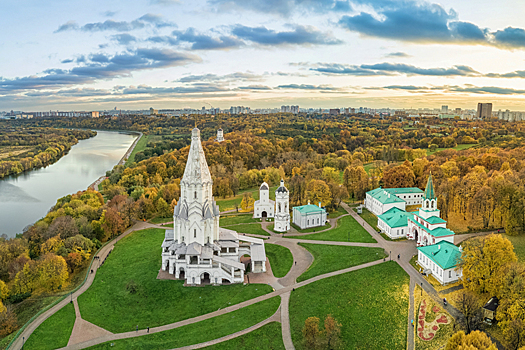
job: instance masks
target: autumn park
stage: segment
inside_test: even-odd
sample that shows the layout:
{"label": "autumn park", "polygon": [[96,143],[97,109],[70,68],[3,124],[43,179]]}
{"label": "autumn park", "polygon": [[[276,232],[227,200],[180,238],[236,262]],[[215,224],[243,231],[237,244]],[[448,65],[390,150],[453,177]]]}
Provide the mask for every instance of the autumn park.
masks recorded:
{"label": "autumn park", "polygon": [[[424,118],[373,117],[368,115],[314,115],[279,113],[264,115],[127,116],[96,118],[37,118],[30,120],[0,121],[0,178],[18,175],[53,164],[66,155],[73,145],[96,136],[98,130],[142,133],[128,158],[112,169],[94,186],[56,199],[56,205],[13,237],[0,237],[0,349],[171,349],[194,345],[208,349],[525,349],[525,125],[521,122]],[[220,211],[220,227],[264,240],[270,269],[263,278],[248,272],[246,283],[186,288],[181,280],[157,279],[165,230],[173,226],[175,208],[181,196],[181,183],[190,150],[191,132],[196,125],[200,130],[202,146],[213,182],[213,195]],[[367,193],[376,189],[415,188],[424,193],[431,177],[440,218],[446,221],[460,255],[454,264],[459,280],[442,284],[418,262],[417,243],[406,238],[392,238],[378,227],[378,216],[366,208]],[[328,212],[326,225],[307,230],[293,224],[287,233],[276,232],[272,219],[253,218],[261,184],[268,183],[271,201],[282,178],[289,193],[290,208],[318,202]],[[414,214],[422,205],[408,205],[405,212]],[[216,142],[217,129],[224,130],[224,142]]]}

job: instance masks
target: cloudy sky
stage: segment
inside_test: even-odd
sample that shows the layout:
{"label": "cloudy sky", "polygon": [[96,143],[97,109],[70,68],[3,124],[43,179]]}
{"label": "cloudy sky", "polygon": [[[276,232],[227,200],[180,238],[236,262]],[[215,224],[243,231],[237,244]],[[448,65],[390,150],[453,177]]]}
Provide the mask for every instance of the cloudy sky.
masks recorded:
{"label": "cloudy sky", "polygon": [[438,107],[445,103],[450,107],[475,108],[477,102],[493,102],[495,109],[525,110],[525,2],[513,0],[443,0],[439,2],[392,0],[127,0],[120,1],[33,0],[5,0],[0,3],[2,18],[0,36],[0,110],[20,109],[25,110],[123,109],[200,107],[242,105],[254,108],[298,104],[302,107]]}

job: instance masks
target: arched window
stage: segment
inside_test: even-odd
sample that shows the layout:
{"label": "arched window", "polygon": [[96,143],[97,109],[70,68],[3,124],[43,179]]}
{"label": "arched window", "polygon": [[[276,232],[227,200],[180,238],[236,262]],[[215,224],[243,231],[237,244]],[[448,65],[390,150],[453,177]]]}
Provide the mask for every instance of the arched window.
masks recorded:
{"label": "arched window", "polygon": [[426,201],[426,208],[429,208],[429,201]]}
{"label": "arched window", "polygon": [[197,232],[196,228],[195,230],[194,228],[194,238],[196,238]]}
{"label": "arched window", "polygon": [[281,212],[281,203],[278,203],[278,212]]}
{"label": "arched window", "polygon": [[207,240],[208,245],[210,242],[210,238],[208,235]]}
{"label": "arched window", "polygon": [[195,191],[194,193],[194,197],[196,200],[197,196],[197,191]]}

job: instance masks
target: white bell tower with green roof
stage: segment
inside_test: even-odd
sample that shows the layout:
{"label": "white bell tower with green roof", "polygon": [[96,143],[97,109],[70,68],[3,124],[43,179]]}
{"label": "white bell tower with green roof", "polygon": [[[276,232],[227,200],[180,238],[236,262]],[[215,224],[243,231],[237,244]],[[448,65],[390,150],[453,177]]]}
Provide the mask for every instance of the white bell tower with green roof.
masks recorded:
{"label": "white bell tower with green roof", "polygon": [[430,173],[428,178],[426,187],[423,195],[422,202],[422,206],[419,210],[419,216],[424,219],[427,219],[434,216],[440,217],[440,211],[437,207],[437,197],[436,197],[432,178],[432,174]]}

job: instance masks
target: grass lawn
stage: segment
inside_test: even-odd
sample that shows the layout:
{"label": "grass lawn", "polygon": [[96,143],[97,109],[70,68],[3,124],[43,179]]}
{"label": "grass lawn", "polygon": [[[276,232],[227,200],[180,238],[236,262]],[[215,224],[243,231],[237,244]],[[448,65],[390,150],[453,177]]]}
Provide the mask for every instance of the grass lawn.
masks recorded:
{"label": "grass lawn", "polygon": [[136,145],[125,164],[127,166],[135,161],[135,157],[136,153],[137,153],[144,150],[145,149],[150,137],[149,135],[143,135]]}
{"label": "grass lawn", "polygon": [[370,211],[363,207],[362,210],[362,214],[360,214],[360,217],[366,221],[371,227],[377,230],[377,226],[378,220],[377,216],[370,212]]}
{"label": "grass lawn", "polygon": [[250,349],[259,350],[266,350],[270,349],[277,350],[285,349],[282,339],[281,323],[277,322],[272,322],[264,326],[247,334],[218,344],[203,348],[205,350],[229,350],[233,349],[244,350]]}
{"label": "grass lawn", "polygon": [[25,344],[26,349],[39,350],[49,350],[67,346],[73,327],[75,320],[75,312],[73,304],[69,303],[43,322],[31,335]]}
{"label": "grass lawn", "polygon": [[307,249],[313,256],[314,260],[311,266],[302,275],[297,278],[297,282],[303,281],[316,276],[350,267],[359,265],[384,258],[386,255],[383,248],[355,247],[318,244],[300,243],[300,245]]}
{"label": "grass lawn", "polygon": [[[272,288],[266,285],[248,285],[236,284],[217,287],[209,286],[195,288],[183,287],[183,281],[161,280],[156,279],[160,266],[161,243],[164,237],[164,229],[147,229],[134,232],[120,240],[97,273],[92,286],[78,298],[79,307],[83,318],[113,333],[134,330],[137,324],[141,328],[160,326],[211,312],[270,292]],[[125,285],[133,280],[138,286],[138,292],[133,295],[128,292]]]}
{"label": "grass lawn", "polygon": [[151,223],[155,224],[159,224],[167,222],[170,222],[174,220],[173,217],[161,218],[163,217],[155,217],[148,221]]}
{"label": "grass lawn", "polygon": [[292,337],[296,350],[304,349],[302,331],[306,318],[315,316],[320,319],[320,329],[324,329],[323,321],[329,313],[341,324],[342,349],[403,349],[407,348],[407,326],[409,295],[409,277],[396,262],[387,262],[381,264],[344,274],[324,279],[296,289],[291,295],[290,302],[290,324]]}
{"label": "grass lawn", "polygon": [[160,350],[176,348],[204,342],[219,338],[242,330],[252,326],[268,318],[274,314],[280,305],[280,297],[275,297],[226,314],[202,321],[181,327],[175,329],[127,339],[112,341],[88,348],[89,349],[137,349]]}
{"label": "grass lawn", "polygon": [[323,226],[316,227],[305,229],[300,229],[300,227],[293,223],[291,223],[291,227],[292,227],[298,231],[300,233],[306,233],[317,232],[322,230],[326,230],[331,228],[331,226],[330,222],[328,222]]}
{"label": "grass lawn", "polygon": [[239,233],[253,234],[269,236],[270,234],[264,230],[263,231],[262,227],[260,223],[253,223],[249,224],[240,224],[227,226],[223,226],[223,228],[233,230]]}
{"label": "grass lawn", "polygon": [[520,262],[525,262],[525,235],[516,236],[512,236],[504,235],[503,236],[511,241],[514,247],[514,250]]}
{"label": "grass lawn", "polygon": [[266,256],[268,257],[274,276],[280,278],[285,276],[291,268],[293,263],[293,256],[288,248],[279,245],[266,243],[265,246]]}
{"label": "grass lawn", "polygon": [[336,210],[331,212],[328,214],[328,218],[336,218],[342,215],[348,214],[348,212],[341,206],[339,206]]}
{"label": "grass lawn", "polygon": [[404,241],[408,239],[405,237],[403,237],[395,239],[390,238],[386,233],[382,232],[380,234],[385,240],[390,241],[397,241],[395,242]]}
{"label": "grass lawn", "polygon": [[474,146],[479,145],[477,144],[460,144],[452,148],[437,148],[435,152],[434,150],[433,152],[428,149],[427,150],[427,155],[432,155],[438,152],[449,149],[452,149],[460,151],[461,150],[468,149]]}
{"label": "grass lawn", "polygon": [[173,228],[174,226],[174,224],[173,223],[169,223],[171,224],[166,224],[161,226]]}
{"label": "grass lawn", "polygon": [[221,227],[229,225],[239,224],[244,223],[248,223],[259,222],[259,220],[253,218],[251,213],[249,214],[241,214],[229,215],[221,216],[220,219],[220,225]]}
{"label": "grass lawn", "polygon": [[285,238],[293,238],[305,240],[313,240],[336,241],[362,242],[365,243],[376,243],[376,240],[370,236],[370,234],[351,216],[345,216],[337,221],[337,227],[327,231],[303,236],[290,236]]}

